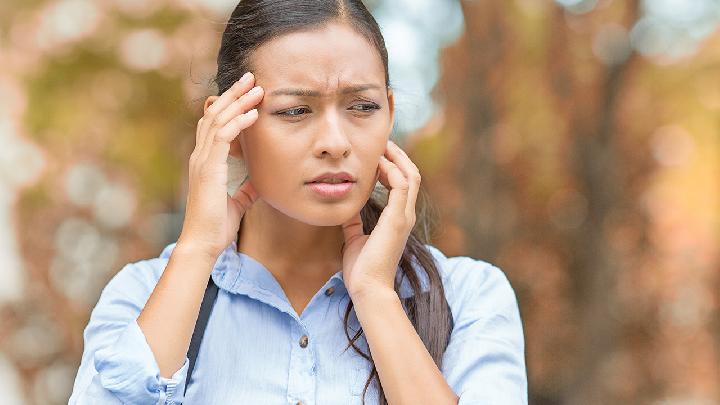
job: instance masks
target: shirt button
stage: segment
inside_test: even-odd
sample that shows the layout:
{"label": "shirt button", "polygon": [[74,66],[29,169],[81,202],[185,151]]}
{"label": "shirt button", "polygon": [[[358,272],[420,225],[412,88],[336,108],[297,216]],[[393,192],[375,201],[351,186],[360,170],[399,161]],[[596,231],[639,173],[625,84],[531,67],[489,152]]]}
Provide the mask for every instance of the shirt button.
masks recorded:
{"label": "shirt button", "polygon": [[300,347],[305,348],[307,347],[308,343],[308,337],[307,335],[303,335],[300,339],[299,343]]}
{"label": "shirt button", "polygon": [[332,295],[334,291],[334,287],[330,286],[332,287],[327,288],[325,291],[325,295],[328,296]]}

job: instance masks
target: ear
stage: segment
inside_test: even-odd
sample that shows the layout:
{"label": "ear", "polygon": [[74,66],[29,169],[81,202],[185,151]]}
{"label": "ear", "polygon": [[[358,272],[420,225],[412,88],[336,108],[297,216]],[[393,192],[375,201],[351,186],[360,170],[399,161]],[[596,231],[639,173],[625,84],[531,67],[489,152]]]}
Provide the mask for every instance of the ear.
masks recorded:
{"label": "ear", "polygon": [[[243,158],[242,152],[242,148],[240,144],[240,135],[231,142],[230,146],[229,155],[241,159]],[[209,96],[204,103],[204,114],[206,114],[208,109],[220,96]]]}
{"label": "ear", "polygon": [[241,130],[241,134],[230,143],[230,147],[229,154],[230,155],[239,159],[243,159],[243,156],[242,147],[240,143],[240,136],[242,135],[242,131]]}
{"label": "ear", "polygon": [[220,97],[218,96],[209,96],[206,100],[204,104],[204,109],[203,113],[206,114],[209,107],[211,105]]}
{"label": "ear", "polygon": [[390,115],[390,131],[392,131],[392,127],[394,122],[394,94],[392,89],[388,86],[387,90],[388,98],[388,103]]}

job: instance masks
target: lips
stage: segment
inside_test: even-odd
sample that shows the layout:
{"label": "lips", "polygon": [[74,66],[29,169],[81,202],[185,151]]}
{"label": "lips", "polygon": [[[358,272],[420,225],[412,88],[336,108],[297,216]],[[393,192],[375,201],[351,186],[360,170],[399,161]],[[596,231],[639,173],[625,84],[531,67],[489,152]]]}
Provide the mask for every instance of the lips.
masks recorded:
{"label": "lips", "polygon": [[320,182],[311,182],[305,185],[319,197],[323,199],[340,199],[348,196],[351,191],[354,187],[355,182],[345,181],[335,184]]}
{"label": "lips", "polygon": [[307,182],[307,184],[313,183],[317,183],[338,184],[349,182],[353,183],[357,181],[354,176],[347,172],[326,172],[318,176]]}
{"label": "lips", "polygon": [[351,182],[346,180],[340,179],[322,179],[324,180],[317,181],[313,181],[308,184],[312,184],[319,183],[332,184],[338,184],[342,183]]}

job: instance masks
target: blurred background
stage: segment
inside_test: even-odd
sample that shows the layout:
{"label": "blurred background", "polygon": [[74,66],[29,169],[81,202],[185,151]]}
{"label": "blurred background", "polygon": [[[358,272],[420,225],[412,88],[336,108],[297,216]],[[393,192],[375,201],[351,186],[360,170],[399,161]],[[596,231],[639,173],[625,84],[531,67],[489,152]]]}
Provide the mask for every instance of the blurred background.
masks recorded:
{"label": "blurred background", "polygon": [[[720,404],[720,0],[377,0],[368,2],[386,35],[398,111],[395,137],[418,165],[437,221],[432,242],[449,256],[465,255],[495,263],[506,272],[518,296],[525,329],[531,404]],[[211,84],[220,34],[236,0],[4,0],[0,4],[0,388],[3,404],[67,404],[83,348],[82,333],[103,286],[125,263],[157,256],[179,234],[185,201],[186,167],[205,96],[217,93]]]}

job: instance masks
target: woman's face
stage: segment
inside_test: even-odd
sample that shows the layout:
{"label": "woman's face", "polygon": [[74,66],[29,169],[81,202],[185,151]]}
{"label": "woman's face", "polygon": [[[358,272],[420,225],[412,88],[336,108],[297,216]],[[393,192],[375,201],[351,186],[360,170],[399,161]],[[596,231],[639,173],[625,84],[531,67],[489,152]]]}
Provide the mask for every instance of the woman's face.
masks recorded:
{"label": "woman's face", "polygon": [[[339,225],[361,210],[374,188],[380,156],[384,153],[392,128],[394,107],[392,93],[386,86],[384,69],[379,55],[367,40],[347,25],[335,23],[318,30],[286,34],[262,45],[252,54],[250,65],[258,86],[264,89],[264,98],[258,106],[259,118],[251,127],[243,131],[233,143],[230,153],[244,159],[252,183],[260,198],[285,215],[309,224],[321,226]],[[349,192],[340,197],[328,197],[318,193],[307,183],[325,172],[347,172],[356,179]]]}

